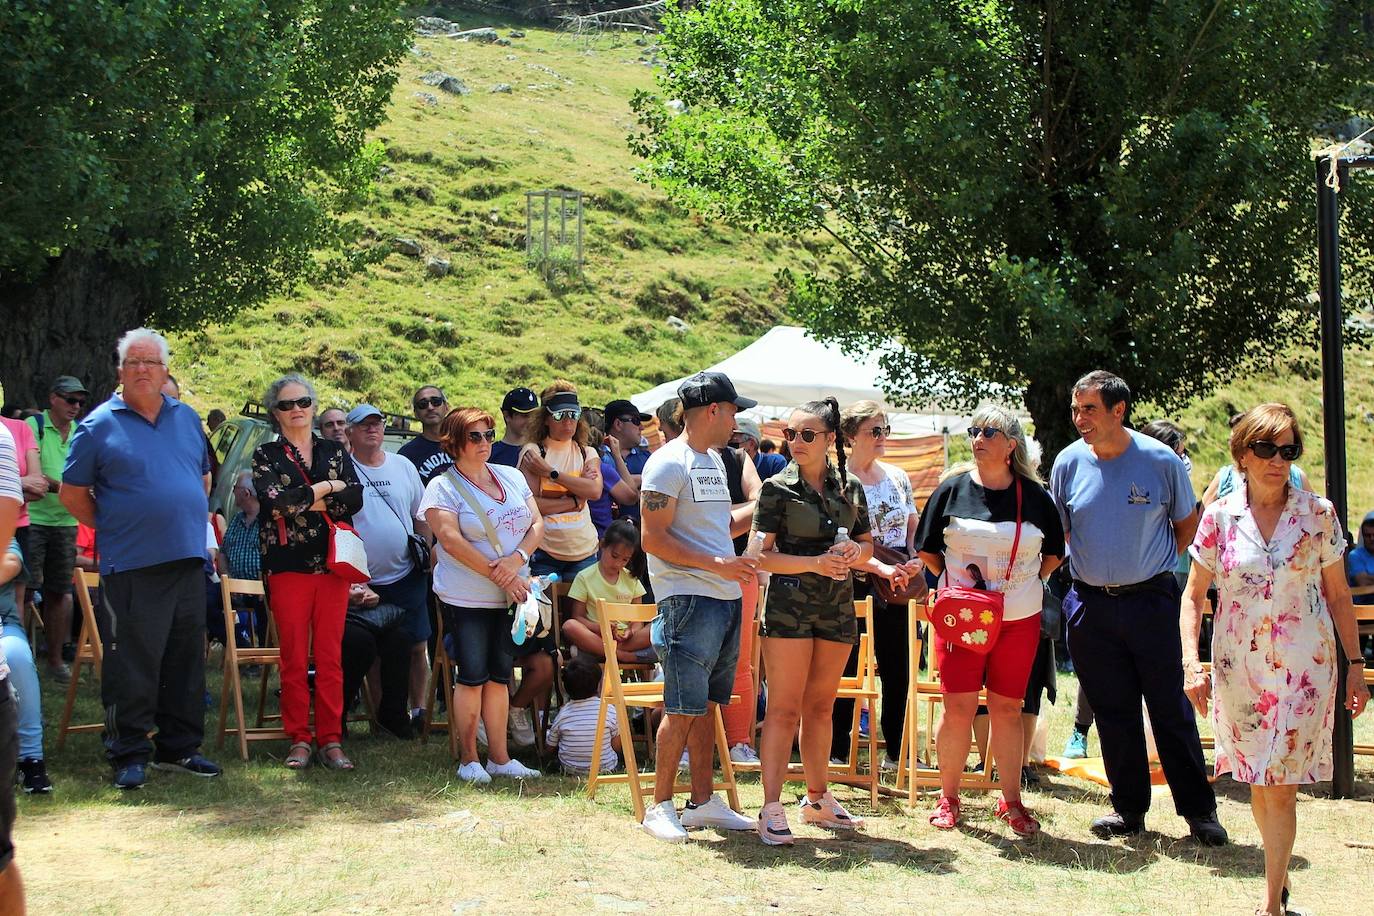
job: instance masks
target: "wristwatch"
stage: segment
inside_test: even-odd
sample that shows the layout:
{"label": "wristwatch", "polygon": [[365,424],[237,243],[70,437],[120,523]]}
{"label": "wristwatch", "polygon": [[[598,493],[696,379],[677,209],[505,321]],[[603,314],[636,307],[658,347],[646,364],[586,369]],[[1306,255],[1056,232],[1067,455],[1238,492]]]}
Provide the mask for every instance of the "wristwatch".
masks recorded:
{"label": "wristwatch", "polygon": [[530,561],[530,555],[521,548],[517,546],[513,552],[517,554],[521,557],[523,562],[527,565]]}
{"label": "wristwatch", "polygon": [[558,469],[550,469],[549,480],[555,481],[560,477]]}

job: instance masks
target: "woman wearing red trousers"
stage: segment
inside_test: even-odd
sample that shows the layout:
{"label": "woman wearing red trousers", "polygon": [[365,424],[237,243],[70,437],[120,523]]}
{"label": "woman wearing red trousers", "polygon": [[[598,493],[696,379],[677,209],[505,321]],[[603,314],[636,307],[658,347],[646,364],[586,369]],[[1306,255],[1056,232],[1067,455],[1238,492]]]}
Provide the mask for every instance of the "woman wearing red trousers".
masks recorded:
{"label": "woman wearing red trousers", "polygon": [[282,721],[293,743],[284,765],[295,770],[308,766],[311,758],[310,697],[307,668],[312,648],[315,662],[315,735],[320,763],[330,769],[353,770],[353,765],[341,747],[343,709],[341,651],[349,584],[325,566],[330,534],[325,513],[335,521],[348,521],[362,506],[362,491],[351,459],[340,444],[314,436],[315,393],[308,380],[292,373],[279,379],[268,388],[263,402],[281,437],[258,447],[253,456],[254,486],[260,501],[262,567],[280,640]]}

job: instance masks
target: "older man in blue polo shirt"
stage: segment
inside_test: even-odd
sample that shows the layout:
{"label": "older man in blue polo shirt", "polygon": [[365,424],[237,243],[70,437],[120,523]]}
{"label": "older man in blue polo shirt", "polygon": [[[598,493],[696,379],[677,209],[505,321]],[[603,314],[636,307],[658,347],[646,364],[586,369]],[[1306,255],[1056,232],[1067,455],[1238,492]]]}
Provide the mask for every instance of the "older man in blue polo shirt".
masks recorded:
{"label": "older man in blue polo shirt", "polygon": [[1069,648],[1079,679],[1095,712],[1114,811],[1092,822],[1092,833],[1102,838],[1141,833],[1152,798],[1141,701],[1148,709],[1159,755],[1178,813],[1186,819],[1193,837],[1207,846],[1223,846],[1229,838],[1217,819],[1215,795],[1207,778],[1197,725],[1183,688],[1179,585],[1173,574],[1179,553],[1190,543],[1198,523],[1193,490],[1182,461],[1169,446],[1124,427],[1131,394],[1124,380],[1099,370],[1080,378],[1072,392],[1073,423],[1082,438],[1058,455],[1051,474],[1051,488],[1069,537],[1073,587],[1064,600]]}
{"label": "older man in blue polo shirt", "polygon": [[204,712],[204,655],[206,597],[203,578],[210,470],[205,437],[195,410],[161,393],[168,376],[168,347],[165,338],[148,328],[129,331],[118,343],[120,391],[82,420],[72,438],[59,498],[76,519],[97,531],[104,596],[102,698],[106,711],[105,746],[119,789],[141,788],[150,756],[154,767],[204,777],[219,776],[221,769],[201,755]]}

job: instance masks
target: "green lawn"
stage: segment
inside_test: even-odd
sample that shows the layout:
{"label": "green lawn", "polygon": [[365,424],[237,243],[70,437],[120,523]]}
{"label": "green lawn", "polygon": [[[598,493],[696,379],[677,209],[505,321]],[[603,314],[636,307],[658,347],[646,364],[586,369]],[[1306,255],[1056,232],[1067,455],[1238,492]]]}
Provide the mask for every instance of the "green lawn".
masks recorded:
{"label": "green lawn", "polygon": [[[475,790],[456,783],[443,736],[427,745],[357,736],[348,745],[360,769],[351,775],[312,769],[298,775],[279,766],[285,743],[257,744],[247,764],[209,739],[206,749],[227,767],[223,778],[211,781],[153,772],[145,790],[127,794],[111,788],[95,735],[76,735],[48,760],[57,790],[51,797],[21,797],[16,841],[33,913],[494,912],[656,912],[955,913],[1249,913],[1256,900],[1263,859],[1242,786],[1219,783],[1221,817],[1237,843],[1224,850],[1203,850],[1185,838],[1186,827],[1160,798],[1147,836],[1136,842],[1099,842],[1087,832],[1088,821],[1105,807],[1104,788],[1055,774],[1027,798],[1044,824],[1044,837],[1022,842],[991,817],[992,796],[968,796],[963,830],[940,834],[926,824],[924,806],[913,812],[894,799],[870,811],[865,794],[841,789],[838,795],[871,820],[862,836],[834,837],[794,824],[800,839],[793,849],[767,849],[751,834],[699,834],[685,847],[662,846],[635,829],[625,788],[615,787],[589,802],[582,782],[560,776]],[[1362,758],[1356,801],[1330,801],[1322,787],[1301,797],[1294,898],[1312,912],[1341,912],[1365,894],[1356,876],[1374,873],[1373,765]],[[1069,727],[1076,682],[1061,676],[1059,705],[1051,707],[1051,754],[1060,748]],[[757,777],[746,776],[740,786],[746,812],[754,814],[762,799]],[[60,709],[60,692],[48,689],[44,697],[50,750]],[[83,690],[78,719],[88,722],[98,715],[94,690]],[[1374,740],[1374,720],[1359,722],[1362,741]]]}

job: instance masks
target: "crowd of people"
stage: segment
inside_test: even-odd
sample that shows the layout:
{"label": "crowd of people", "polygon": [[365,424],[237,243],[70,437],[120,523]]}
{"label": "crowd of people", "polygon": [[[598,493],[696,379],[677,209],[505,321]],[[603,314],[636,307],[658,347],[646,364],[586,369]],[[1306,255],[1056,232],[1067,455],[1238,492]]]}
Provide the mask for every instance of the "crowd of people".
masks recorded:
{"label": "crowd of people", "polygon": [[[207,620],[207,575],[263,580],[277,631],[286,767],[349,770],[346,710],[369,692],[377,731],[406,739],[422,727],[437,632],[457,669],[448,715],[459,736],[458,778],[473,785],[542,775],[512,755],[544,729],[565,772],[614,767],[626,724],[612,715],[600,747],[594,737],[604,650],[598,602],[654,602],[654,622],[614,633],[617,661],[654,669],[666,696],[657,729],[655,798],[642,823],[653,838],[680,843],[695,826],[754,831],[770,846],[795,842],[782,790],[797,747],[807,789],[792,815],[803,824],[848,831],[864,825],[829,790],[830,771],[849,753],[851,711],[835,701],[839,682],[857,661],[856,598],[874,597],[870,628],[881,680],[880,727],[887,753],[870,766],[895,769],[910,673],[906,605],[890,596],[958,588],[998,594],[1001,630],[988,648],[929,636],[945,702],[936,737],[942,790],[928,821],[946,831],[961,823],[960,785],[976,737],[1000,789],[993,813],[1023,838],[1041,830],[1021,791],[1027,753],[1061,618],[1081,690],[1067,756],[1085,755],[1087,728],[1096,722],[1113,808],[1090,824],[1099,838],[1140,834],[1152,803],[1143,706],[1177,810],[1201,844],[1226,844],[1193,712],[1212,715],[1217,769],[1248,785],[1266,856],[1265,912],[1283,912],[1299,786],[1331,778],[1331,722],[1338,701],[1358,716],[1368,701],[1349,584],[1374,585],[1374,512],[1365,518],[1351,556],[1331,504],[1307,490],[1298,418],[1284,405],[1263,404],[1236,418],[1229,438],[1233,464],[1195,501],[1181,431],[1163,420],[1133,430],[1127,382],[1101,370],[1081,378],[1068,405],[1080,439],[1059,454],[1046,478],[1020,421],[1000,407],[978,410],[968,431],[973,461],[950,468],[921,508],[905,471],[882,460],[891,429],[880,404],[803,403],[787,419],[780,451],[742,411],[758,406],[720,373],[696,373],[655,413],[666,443],[651,452],[642,430],[651,417],[621,398],[593,411],[567,381],[509,391],[497,416],[477,406],[452,405],[439,385],[421,386],[411,404],[422,431],[394,454],[384,449],[385,414],[370,404],[324,410],[309,379],[290,373],[270,384],[263,400],[276,435],[234,473],[232,517],[206,517],[214,459],[198,415],[178,399],[165,338],[140,328],[119,340],[119,391],[99,406],[73,376],[54,380],[47,410],[0,430],[0,596],[0,782],[15,759],[25,792],[51,792],[42,749],[39,669],[20,615],[35,593],[44,618],[47,677],[70,679],[61,648],[71,628],[71,575],[78,562],[99,570],[105,753],[120,789],[142,787],[150,768],[209,778],[223,771],[202,754]],[[756,819],[733,810],[712,790],[716,708],[721,708],[732,760],[760,764],[764,803]],[[569,584],[558,633],[513,629],[511,612],[552,576]],[[1199,660],[1200,620],[1215,599],[1209,674]],[[249,600],[238,639],[262,639],[266,615]],[[0,864],[7,865],[13,796],[2,792]],[[686,765],[692,791],[682,811],[672,800],[676,773]],[[547,706],[558,665],[569,697],[556,712]],[[1351,662],[1348,682],[1336,683],[1336,643]],[[753,710],[765,692],[761,737],[754,747]],[[752,668],[753,639],[761,638],[762,670]]]}

